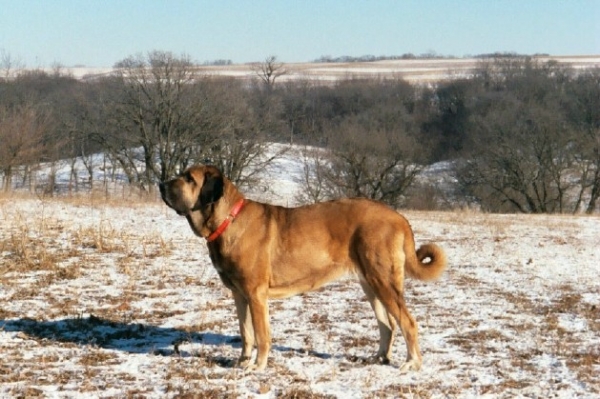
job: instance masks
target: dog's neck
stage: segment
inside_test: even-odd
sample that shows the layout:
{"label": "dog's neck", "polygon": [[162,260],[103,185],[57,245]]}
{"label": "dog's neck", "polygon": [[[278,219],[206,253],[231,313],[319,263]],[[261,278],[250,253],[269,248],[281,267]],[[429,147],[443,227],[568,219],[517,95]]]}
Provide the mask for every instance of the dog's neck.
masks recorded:
{"label": "dog's neck", "polygon": [[244,198],[243,194],[226,178],[224,184],[223,196],[217,201],[213,203],[205,205],[201,209],[189,213],[186,217],[190,226],[196,235],[203,238],[209,237],[228,216],[231,210],[238,201]]}

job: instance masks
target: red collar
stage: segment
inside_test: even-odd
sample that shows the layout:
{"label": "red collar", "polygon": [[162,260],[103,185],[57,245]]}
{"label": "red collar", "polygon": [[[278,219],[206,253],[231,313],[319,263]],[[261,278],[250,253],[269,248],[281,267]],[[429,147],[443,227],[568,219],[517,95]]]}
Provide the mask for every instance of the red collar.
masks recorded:
{"label": "red collar", "polygon": [[211,235],[206,238],[207,242],[211,242],[217,239],[227,228],[240,212],[245,204],[245,199],[240,199],[234,206],[231,210],[230,214],[227,217],[215,231]]}

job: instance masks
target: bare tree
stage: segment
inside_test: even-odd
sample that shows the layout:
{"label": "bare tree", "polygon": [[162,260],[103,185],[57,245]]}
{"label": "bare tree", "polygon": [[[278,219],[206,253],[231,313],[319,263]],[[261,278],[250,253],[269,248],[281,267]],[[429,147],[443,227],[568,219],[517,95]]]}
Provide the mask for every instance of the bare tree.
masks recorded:
{"label": "bare tree", "polygon": [[418,152],[416,143],[406,132],[381,130],[368,131],[358,126],[350,126],[346,127],[342,124],[343,134],[338,134],[334,140],[332,154],[331,167],[328,174],[328,180],[333,183],[332,197],[347,196],[364,197],[383,201],[393,206],[400,206],[403,202],[403,196],[415,180],[422,167],[417,161],[413,153]]}
{"label": "bare tree", "polygon": [[50,115],[46,112],[41,111],[30,105],[24,105],[16,108],[0,107],[0,170],[3,176],[3,186],[5,191],[12,189],[12,179],[16,167],[21,166],[35,164],[39,162],[45,149],[44,146],[44,133],[48,128],[51,122]]}
{"label": "bare tree", "polygon": [[570,98],[567,104],[567,114],[576,133],[576,137],[572,145],[572,149],[576,157],[575,166],[580,177],[580,188],[575,208],[578,211],[584,201],[584,194],[588,194],[587,204],[584,211],[589,214],[595,211],[600,194],[600,68],[596,68],[579,75],[570,86]]}
{"label": "bare tree", "polygon": [[18,58],[13,57],[11,54],[4,49],[0,49],[0,72],[1,70],[3,75],[4,79],[8,79],[14,76],[17,72],[14,72],[24,68],[23,62]]}
{"label": "bare tree", "polygon": [[250,187],[258,183],[259,177],[272,162],[286,151],[286,147],[274,147],[266,140],[267,132],[274,128],[274,112],[268,109],[270,106],[256,100],[240,82],[233,79],[228,79],[211,82],[204,87],[212,105],[211,112],[213,119],[212,129],[206,133],[202,141],[203,145],[195,147],[194,159],[211,163],[219,167],[232,181],[241,186]]}
{"label": "bare tree", "polygon": [[113,151],[119,159],[127,159],[133,170],[137,170],[136,164],[139,160],[144,165],[137,178],[144,187],[151,189],[155,180],[164,180],[189,162],[190,148],[199,144],[201,137],[200,132],[206,123],[207,105],[196,91],[194,65],[187,56],[178,57],[168,52],[153,51],[146,56],[140,55],[128,58],[116,64],[122,80],[123,98],[115,110],[118,114],[117,121],[120,129],[114,131],[127,132],[121,137],[115,137],[110,141]]}
{"label": "bare tree", "polygon": [[305,174],[304,189],[308,199],[317,200],[328,198],[351,197],[363,197],[383,201],[392,206],[401,206],[404,202],[407,191],[414,184],[416,177],[422,169],[422,164],[419,163],[418,154],[422,154],[415,139],[408,132],[400,130],[371,129],[349,121],[329,131],[329,144],[324,153],[318,153],[318,157],[305,162]]}
{"label": "bare tree", "polygon": [[327,177],[328,173],[330,152],[321,148],[311,147],[307,147],[302,150],[303,165],[301,178],[297,181],[303,189],[296,194],[295,199],[298,203],[316,203],[328,199],[328,186]]}
{"label": "bare tree", "polygon": [[270,90],[274,87],[276,79],[288,73],[283,63],[277,61],[277,57],[273,55],[267,57],[264,61],[260,63],[256,63],[252,64],[252,69],[256,75],[263,83],[267,90]]}
{"label": "bare tree", "polygon": [[466,190],[466,194],[476,196],[486,209],[494,211],[516,211],[528,213],[565,212],[568,205],[566,194],[573,188],[573,181],[568,178],[567,174],[573,162],[570,146],[573,136],[561,120],[560,113],[553,107],[548,105],[524,104],[516,97],[507,95],[495,101],[495,108],[486,115],[475,119],[474,123],[479,132],[476,147],[477,155],[460,166],[458,174],[459,181]]}
{"label": "bare tree", "polygon": [[[268,118],[259,118],[260,114],[249,105],[248,96],[241,87],[241,83],[229,78],[218,79],[196,75],[196,69],[187,56],[175,57],[172,53],[155,51],[145,56],[130,57],[118,63],[122,95],[116,105],[107,104],[116,124],[109,131],[113,132],[112,138],[105,140],[106,147],[111,148],[112,157],[120,162],[126,170],[136,174],[137,179],[144,188],[153,187],[152,182],[166,179],[194,162],[215,163],[237,184],[249,184],[253,175],[258,173],[277,155],[267,154],[263,136],[263,128]],[[138,173],[139,164],[144,165]]]}

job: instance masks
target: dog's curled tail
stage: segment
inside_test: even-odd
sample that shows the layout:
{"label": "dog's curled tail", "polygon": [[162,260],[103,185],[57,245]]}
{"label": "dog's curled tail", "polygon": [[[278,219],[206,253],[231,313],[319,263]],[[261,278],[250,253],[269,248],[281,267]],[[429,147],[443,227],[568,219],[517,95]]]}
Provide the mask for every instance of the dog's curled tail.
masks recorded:
{"label": "dog's curled tail", "polygon": [[428,281],[437,279],[442,275],[447,265],[447,259],[445,253],[442,248],[437,245],[432,243],[421,245],[416,252],[416,257],[409,256],[405,264],[405,270],[409,276],[419,280]]}

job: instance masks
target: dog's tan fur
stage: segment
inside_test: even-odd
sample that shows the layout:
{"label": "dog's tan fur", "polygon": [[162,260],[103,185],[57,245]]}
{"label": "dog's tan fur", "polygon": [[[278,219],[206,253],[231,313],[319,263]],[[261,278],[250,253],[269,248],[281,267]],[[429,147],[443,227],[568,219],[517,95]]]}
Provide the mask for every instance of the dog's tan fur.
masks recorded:
{"label": "dog's tan fur", "polygon": [[[416,252],[412,229],[404,217],[381,203],[365,199],[343,199],[294,208],[287,208],[247,200],[241,212],[219,238],[207,244],[212,262],[224,284],[232,291],[237,311],[242,342],[241,365],[248,369],[262,370],[266,367],[271,341],[267,302],[268,298],[281,298],[316,289],[345,274],[352,273],[356,275],[376,315],[380,332],[380,342],[377,360],[387,363],[391,354],[394,328],[399,324],[407,346],[407,359],[401,370],[420,369],[421,362],[416,323],[405,305],[403,294],[403,282],[405,274],[421,280],[433,280],[440,276],[446,265],[445,253],[435,244],[422,245]],[[166,204],[185,217],[196,235],[206,238],[227,218],[233,206],[245,196],[217,169],[210,166],[193,166],[176,178],[160,184],[161,195]],[[255,363],[250,360],[254,345],[258,346]]]}

